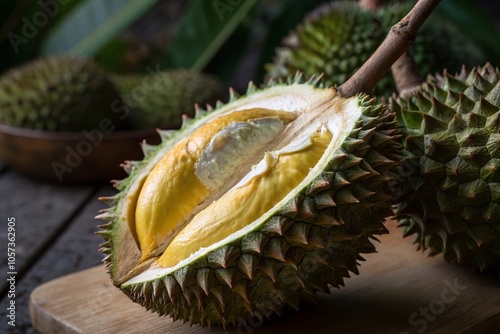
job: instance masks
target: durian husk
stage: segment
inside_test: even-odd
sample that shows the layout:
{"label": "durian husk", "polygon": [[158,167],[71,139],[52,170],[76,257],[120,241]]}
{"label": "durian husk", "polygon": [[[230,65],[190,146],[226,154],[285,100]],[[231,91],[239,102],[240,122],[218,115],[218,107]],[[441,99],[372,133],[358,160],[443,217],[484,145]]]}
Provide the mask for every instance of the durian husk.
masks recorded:
{"label": "durian husk", "polygon": [[[346,81],[368,59],[385,37],[386,33],[378,19],[371,11],[361,8],[353,1],[337,1],[321,5],[306,16],[301,24],[282,40],[282,45],[278,47],[272,63],[265,65],[267,79],[274,79],[285,78],[299,71],[307,76],[322,73],[324,82],[328,86],[337,86]],[[383,78],[378,87],[382,87],[386,85],[387,78]]]}
{"label": "durian husk", "polygon": [[428,249],[430,255],[442,254],[447,261],[457,262],[476,267],[480,270],[500,270],[500,264],[500,71],[488,64],[468,71],[464,67],[458,75],[452,75],[446,71],[441,75],[432,76],[420,87],[415,96],[392,101],[391,109],[396,112],[405,133],[405,149],[404,160],[400,169],[402,188],[398,200],[396,216],[400,221],[405,236],[414,235],[414,242],[423,250]]}
{"label": "durian husk", "polygon": [[106,254],[105,262],[113,283],[134,301],[157,313],[195,324],[244,326],[246,322],[282,314],[290,309],[298,310],[301,304],[314,302],[316,292],[330,293],[330,287],[340,287],[351,273],[358,274],[358,265],[363,253],[371,253],[376,250],[372,242],[379,235],[387,233],[383,220],[392,213],[391,208],[393,171],[400,158],[399,134],[393,114],[385,106],[377,105],[365,95],[359,95],[348,100],[360,112],[358,118],[346,120],[350,125],[338,128],[345,136],[341,144],[327,160],[326,168],[319,171],[308,183],[297,188],[248,231],[216,246],[203,254],[189,259],[189,263],[157,277],[143,281],[133,279],[146,271],[152,262],[139,263],[141,255],[128,224],[129,211],[136,205],[130,202],[160,158],[175,144],[216,115],[234,110],[253,108],[300,109],[306,106],[319,112],[339,98],[334,90],[317,87],[315,81],[303,82],[300,77],[259,90],[251,84],[245,95],[239,98],[232,91],[230,103],[199,111],[193,120],[186,120],[179,131],[160,132],[164,141],[157,147],[144,146],[145,157],[144,161],[127,163],[128,178],[115,184],[119,192],[116,196],[102,199],[111,205],[98,217],[108,221],[99,233],[106,239],[100,251]]}
{"label": "durian husk", "polygon": [[62,56],[36,60],[9,71],[0,77],[0,122],[10,126],[49,131],[66,131],[70,132],[93,129],[100,129],[102,120],[111,120],[115,129],[121,129],[126,127],[126,120],[121,112],[113,112],[113,104],[120,100],[120,95],[104,70],[91,60]]}

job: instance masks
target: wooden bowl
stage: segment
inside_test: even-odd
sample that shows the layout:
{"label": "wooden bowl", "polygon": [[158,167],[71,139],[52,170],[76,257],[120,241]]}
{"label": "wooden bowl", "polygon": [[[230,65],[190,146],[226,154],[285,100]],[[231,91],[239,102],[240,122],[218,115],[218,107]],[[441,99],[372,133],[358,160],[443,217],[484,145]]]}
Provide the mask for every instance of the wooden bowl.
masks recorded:
{"label": "wooden bowl", "polygon": [[144,139],[150,144],[158,144],[161,140],[155,129],[107,132],[99,129],[85,130],[78,132],[52,132],[19,128],[0,124],[0,161],[20,172],[31,177],[63,183],[89,183],[108,182],[113,179],[120,179],[127,176],[120,164],[127,160],[140,160],[144,157],[140,145]]}

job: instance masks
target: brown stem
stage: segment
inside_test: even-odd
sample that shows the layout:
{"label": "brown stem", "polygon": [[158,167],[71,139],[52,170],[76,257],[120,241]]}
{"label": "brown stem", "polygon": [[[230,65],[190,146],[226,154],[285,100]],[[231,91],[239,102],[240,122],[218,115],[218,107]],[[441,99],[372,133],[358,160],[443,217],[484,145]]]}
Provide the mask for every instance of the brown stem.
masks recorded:
{"label": "brown stem", "polygon": [[418,31],[421,26],[432,12],[442,0],[419,0],[413,8],[402,20],[392,27],[388,35],[379,47],[374,53],[354,75],[338,88],[338,93],[344,97],[350,97],[360,93],[370,93],[377,83],[387,72],[396,61],[408,48],[415,39]]}
{"label": "brown stem", "polygon": [[358,6],[361,8],[374,11],[379,7],[381,6],[383,1],[381,0],[359,0],[358,2]]}
{"label": "brown stem", "polygon": [[[398,93],[402,97],[410,95],[423,81],[409,49],[403,53],[403,54],[391,67],[392,75],[394,79]],[[358,7],[371,11],[376,11],[383,4],[383,0],[358,0]]]}
{"label": "brown stem", "polygon": [[418,68],[412,57],[410,52],[406,51],[392,66],[391,68],[393,76],[399,96],[404,97],[409,95],[418,87],[422,84],[423,80],[419,73]]}

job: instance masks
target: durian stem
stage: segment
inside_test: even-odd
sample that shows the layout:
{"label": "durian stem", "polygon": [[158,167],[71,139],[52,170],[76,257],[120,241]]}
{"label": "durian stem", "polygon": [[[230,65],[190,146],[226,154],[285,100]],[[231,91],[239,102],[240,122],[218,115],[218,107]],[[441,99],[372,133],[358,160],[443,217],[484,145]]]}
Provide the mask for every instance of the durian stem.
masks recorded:
{"label": "durian stem", "polygon": [[404,97],[411,95],[423,82],[423,80],[419,73],[418,67],[415,62],[410,52],[406,51],[392,66],[391,68],[393,76],[399,96]]}
{"label": "durian stem", "polygon": [[[404,97],[410,95],[423,81],[421,76],[411,54],[410,50],[406,50],[403,54],[391,67],[392,74],[394,79],[399,96]],[[371,11],[377,11],[377,9],[383,5],[384,1],[382,0],[359,0],[358,5],[360,8]]]}
{"label": "durian stem", "polygon": [[369,93],[397,60],[405,52],[415,39],[419,29],[425,21],[437,6],[441,0],[419,0],[409,13],[399,22],[393,26],[385,39],[375,52],[354,75],[338,88],[338,93],[344,97],[350,97],[360,93]]}

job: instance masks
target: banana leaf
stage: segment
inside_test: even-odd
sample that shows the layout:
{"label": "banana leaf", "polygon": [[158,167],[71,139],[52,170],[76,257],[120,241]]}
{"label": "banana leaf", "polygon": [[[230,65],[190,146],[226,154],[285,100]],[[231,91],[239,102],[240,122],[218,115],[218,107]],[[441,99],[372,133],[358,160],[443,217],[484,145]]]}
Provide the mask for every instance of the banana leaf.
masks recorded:
{"label": "banana leaf", "polygon": [[[171,40],[167,48],[162,61],[162,66],[170,68],[187,68],[195,70],[202,70],[212,59],[245,18],[257,2],[257,0],[216,0],[212,1],[202,0],[191,0],[188,7]],[[232,54],[227,54],[228,59]]]}
{"label": "banana leaf", "polygon": [[111,39],[127,27],[155,4],[159,0],[88,0],[82,2],[77,6],[56,26],[50,31],[41,48],[41,55],[46,56],[64,54],[83,57],[92,57],[104,45]]}

